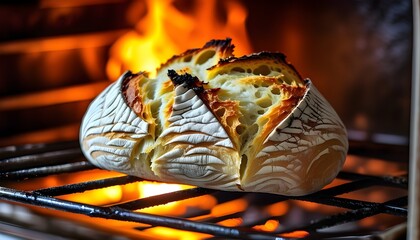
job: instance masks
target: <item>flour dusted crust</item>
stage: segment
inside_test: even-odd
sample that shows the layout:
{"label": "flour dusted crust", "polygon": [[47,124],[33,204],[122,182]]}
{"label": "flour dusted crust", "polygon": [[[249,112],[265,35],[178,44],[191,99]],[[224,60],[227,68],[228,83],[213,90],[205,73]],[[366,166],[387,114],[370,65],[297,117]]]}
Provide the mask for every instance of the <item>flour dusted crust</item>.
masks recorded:
{"label": "flour dusted crust", "polygon": [[190,50],[171,58],[157,69],[156,77],[152,79],[144,72],[133,74],[128,72],[110,86],[92,102],[82,122],[80,140],[84,154],[93,164],[106,169],[118,171],[152,180],[189,184],[210,188],[231,191],[263,192],[286,195],[303,195],[317,191],[333,180],[342,167],[348,147],[346,130],[338,115],[309,80],[304,80],[291,65],[287,63],[283,54],[263,52],[237,58],[233,56],[233,44],[228,39],[209,41],[203,48]]}

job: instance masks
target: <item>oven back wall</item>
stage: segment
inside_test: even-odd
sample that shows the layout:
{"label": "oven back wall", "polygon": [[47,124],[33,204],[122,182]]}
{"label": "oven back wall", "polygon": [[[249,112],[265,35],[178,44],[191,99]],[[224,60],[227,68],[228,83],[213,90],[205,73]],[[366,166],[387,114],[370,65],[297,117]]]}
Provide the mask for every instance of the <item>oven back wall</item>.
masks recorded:
{"label": "oven back wall", "polygon": [[32,142],[39,142],[75,139],[81,119],[91,99],[111,82],[106,79],[105,68],[109,53],[109,49],[119,36],[133,26],[125,17],[130,5],[129,1],[62,1],[58,3],[51,1],[39,1],[29,4],[0,4],[0,21],[3,26],[0,30],[0,116],[0,145],[8,145]]}

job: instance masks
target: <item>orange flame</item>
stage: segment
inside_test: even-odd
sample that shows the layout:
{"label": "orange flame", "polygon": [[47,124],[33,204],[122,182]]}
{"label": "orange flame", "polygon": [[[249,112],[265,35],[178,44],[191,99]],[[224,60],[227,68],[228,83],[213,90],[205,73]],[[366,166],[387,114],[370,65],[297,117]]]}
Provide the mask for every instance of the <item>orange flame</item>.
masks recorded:
{"label": "orange flame", "polygon": [[[159,183],[146,181],[138,182],[139,196],[140,198],[144,198],[172,192],[187,189],[192,187],[192,186],[177,184],[173,184]],[[164,214],[179,215],[185,212],[186,208],[185,204],[181,204],[181,206],[179,202],[171,202],[166,204],[139,210],[139,211],[147,213],[155,213]]]}
{"label": "orange flame", "polygon": [[282,237],[287,238],[304,238],[308,236],[309,234],[309,232],[301,230],[297,230],[299,231],[289,232],[291,233],[285,233],[281,234]]}
{"label": "orange flame", "polygon": [[155,228],[146,229],[145,231],[147,234],[160,237],[160,239],[175,239],[184,240],[203,239],[209,238],[212,236],[210,235],[201,233],[191,232],[175,229],[163,227],[153,227]]}
{"label": "orange flame", "polygon": [[174,184],[159,183],[143,181],[138,184],[140,191],[140,198],[144,198],[158,195],[175,191],[186,189],[191,187],[186,185]]}
{"label": "orange flame", "polygon": [[280,225],[278,220],[269,219],[271,220],[267,220],[263,225],[258,225],[254,227],[252,227],[256,230],[270,232],[275,231],[279,226]]}
{"label": "orange flame", "polygon": [[[214,0],[187,2],[193,6],[193,10],[186,13],[178,9],[171,0],[147,0],[146,3],[149,10],[145,17],[136,25],[136,29],[130,31],[117,40],[111,50],[111,56],[107,64],[107,74],[110,79],[117,79],[124,71],[129,70],[134,72],[143,71],[148,71],[153,78],[156,67],[174,55],[191,48],[201,47],[206,42],[211,39],[231,37],[237,46],[235,50],[238,55],[250,53],[251,49],[245,27],[245,22],[247,15],[246,9],[237,1],[218,1]],[[225,20],[219,16],[221,12],[226,12]],[[216,9],[216,6],[222,9]]]}

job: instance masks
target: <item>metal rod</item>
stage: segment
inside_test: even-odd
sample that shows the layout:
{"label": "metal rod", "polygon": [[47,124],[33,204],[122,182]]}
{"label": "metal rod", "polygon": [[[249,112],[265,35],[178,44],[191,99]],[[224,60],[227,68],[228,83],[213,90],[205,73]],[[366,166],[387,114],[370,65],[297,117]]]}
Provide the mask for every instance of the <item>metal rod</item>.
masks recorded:
{"label": "metal rod", "polygon": [[[335,196],[345,193],[360,189],[363,189],[377,184],[376,179],[364,179],[339,185],[334,187],[328,188],[309,195],[301,196],[292,196],[288,197],[280,196],[273,196],[273,198],[279,201],[290,199],[311,202],[315,202],[321,204],[351,209],[355,209],[369,207],[374,207],[382,204],[381,203],[377,203],[359,200],[337,197]],[[406,217],[408,213],[407,209],[387,205],[384,211],[387,213],[398,216]]]}
{"label": "metal rod", "polygon": [[[342,198],[338,197],[313,198],[302,197],[298,197],[297,200],[301,200],[309,202],[314,202],[326,205],[334,206],[338,207],[351,209],[370,208],[375,208],[380,206],[384,213],[392,214],[397,216],[406,217],[408,212],[407,209],[396,206],[388,205],[384,205],[380,203],[371,202],[359,200]],[[407,201],[407,197],[404,197],[406,201]]]}
{"label": "metal rod", "polygon": [[120,208],[115,207],[105,208],[86,204],[82,204],[64,200],[57,199],[33,193],[25,192],[3,187],[0,187],[0,198],[3,199],[29,204],[57,210],[67,211],[75,213],[82,214],[92,217],[99,217],[109,219],[128,221],[172,228],[210,234],[223,237],[242,239],[275,239],[277,240],[284,239],[277,236],[263,233],[251,232],[246,232],[238,229],[226,227],[208,223],[198,222],[178,218],[159,216],[151,214],[133,212]]}
{"label": "metal rod", "polygon": [[391,185],[394,186],[404,188],[408,188],[408,177],[406,176],[375,176],[356,173],[350,172],[341,171],[338,175],[337,178],[353,181],[356,180],[368,179],[375,180],[377,185],[378,184],[389,186]]}
{"label": "metal rod", "polygon": [[[33,191],[33,193],[45,195],[50,196],[56,196],[77,193],[83,192],[89,190],[93,190],[108,187],[110,186],[121,185],[140,181],[144,179],[131,176],[120,176],[122,177],[117,177],[97,180],[55,187],[46,188]],[[190,189],[182,190],[156,196],[149,197],[118,204],[112,206],[126,209],[130,210],[134,210],[164,204],[175,201],[178,201],[191,198],[213,193],[215,190],[208,189],[202,188],[192,188]]]}
{"label": "metal rod", "polygon": [[183,200],[204,195],[213,193],[216,190],[195,187],[195,188],[187,189],[159,195],[148,197],[127,202],[120,204],[112,206],[122,208],[129,210],[135,210],[165,204],[171,202]]}
{"label": "metal rod", "polygon": [[385,212],[389,205],[394,205],[403,206],[407,204],[407,197],[402,197],[404,198],[399,198],[395,199],[379,204],[372,205],[371,207],[365,207],[359,208],[352,210],[347,211],[343,213],[332,215],[316,221],[313,221],[309,224],[305,226],[300,226],[282,230],[276,233],[285,233],[292,232],[297,230],[304,229],[308,231],[314,231],[342,224],[349,222],[356,221],[381,213]]}
{"label": "metal rod", "polygon": [[8,172],[0,172],[0,180],[24,180],[30,178],[41,177],[50,175],[55,174],[75,172],[79,171],[95,169],[96,167],[86,161],[81,162],[71,163],[54,166],[50,166],[28,169],[20,170]]}
{"label": "metal rod", "polygon": [[85,191],[108,187],[117,185],[121,185],[136,182],[143,179],[131,176],[122,176],[120,177],[116,177],[97,180],[84,182],[80,183],[71,184],[55,187],[46,188],[33,191],[33,193],[46,195],[49,196],[56,196],[70,194],[83,192]]}
{"label": "metal rod", "polygon": [[76,148],[72,149],[67,149],[42,153],[33,154],[16,157],[5,159],[0,162],[0,172],[20,170],[38,166],[46,166],[72,162],[84,160],[84,158],[80,149],[81,148]]}
{"label": "metal rod", "polygon": [[360,179],[362,180],[358,180],[346,183],[329,188],[323,189],[322,190],[312,194],[308,195],[309,197],[314,198],[326,196],[335,196],[339,195],[358,190],[372,186],[376,184],[376,182],[371,180],[372,179]]}
{"label": "metal rod", "polygon": [[54,151],[62,149],[79,148],[79,143],[76,141],[66,141],[68,142],[47,143],[25,144],[24,145],[0,147],[0,161],[7,158],[23,156],[39,153],[51,151]]}

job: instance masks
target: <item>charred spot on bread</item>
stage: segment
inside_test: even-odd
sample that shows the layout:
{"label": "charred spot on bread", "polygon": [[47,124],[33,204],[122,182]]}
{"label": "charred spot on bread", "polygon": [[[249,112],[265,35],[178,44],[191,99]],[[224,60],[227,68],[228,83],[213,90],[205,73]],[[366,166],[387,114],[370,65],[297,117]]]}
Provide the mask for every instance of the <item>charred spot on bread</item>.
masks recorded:
{"label": "charred spot on bread", "polygon": [[199,78],[188,73],[180,74],[179,74],[174,70],[169,68],[168,72],[168,76],[176,87],[185,83],[187,88],[192,89],[197,93],[200,93],[204,91],[204,86],[203,88],[204,83],[198,79]]}
{"label": "charred spot on bread", "polygon": [[183,63],[202,64],[211,57],[217,54],[217,58],[223,59],[228,57],[233,56],[234,46],[231,42],[231,38],[228,38],[224,40],[212,40],[208,42],[201,48],[196,48],[187,50],[179,55],[175,55],[168,60],[160,66],[157,70],[157,73],[169,67],[173,64],[178,62]]}

